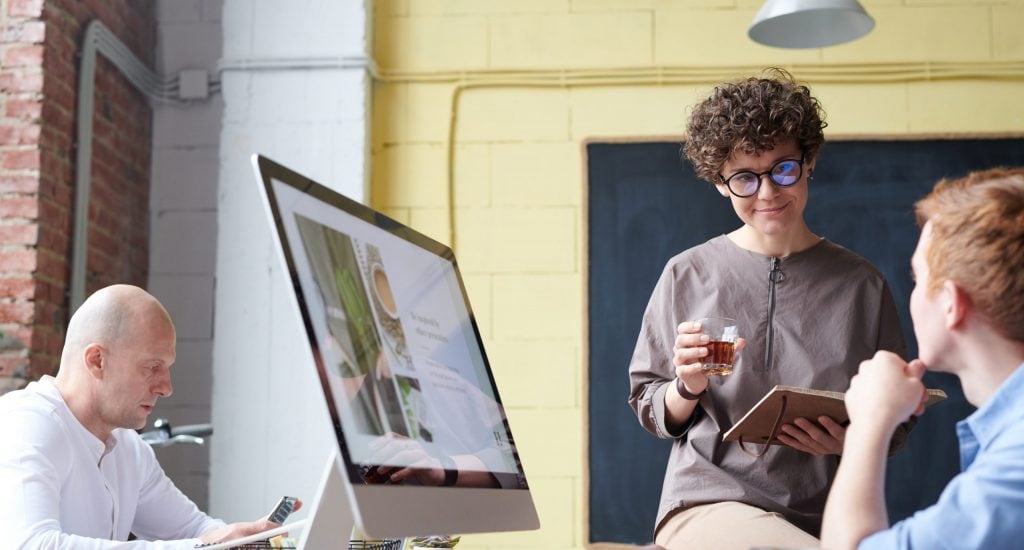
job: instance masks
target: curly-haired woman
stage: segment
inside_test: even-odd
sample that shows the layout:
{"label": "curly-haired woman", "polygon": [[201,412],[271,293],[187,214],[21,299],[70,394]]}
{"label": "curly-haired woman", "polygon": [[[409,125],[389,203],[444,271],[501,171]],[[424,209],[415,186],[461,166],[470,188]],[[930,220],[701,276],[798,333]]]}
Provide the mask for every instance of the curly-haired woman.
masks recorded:
{"label": "curly-haired woman", "polygon": [[[826,417],[800,419],[783,427],[776,444],[757,459],[734,442],[722,442],[722,434],[776,384],[845,392],[859,364],[881,348],[903,354],[904,342],[895,306],[883,276],[864,258],[811,232],[803,216],[825,125],[819,102],[787,73],[776,69],[763,75],[720,85],[691,112],[684,151],[699,175],[730,200],[742,226],[670,258],[652,294],[630,366],[630,403],[644,428],[658,437],[674,440],[656,522],[656,543],[667,548],[749,548],[753,546],[816,547],[825,499],[841,453],[845,428]],[[708,340],[694,320],[712,315],[736,318],[746,339],[738,345],[737,369],[730,377],[710,376],[700,368]]]}

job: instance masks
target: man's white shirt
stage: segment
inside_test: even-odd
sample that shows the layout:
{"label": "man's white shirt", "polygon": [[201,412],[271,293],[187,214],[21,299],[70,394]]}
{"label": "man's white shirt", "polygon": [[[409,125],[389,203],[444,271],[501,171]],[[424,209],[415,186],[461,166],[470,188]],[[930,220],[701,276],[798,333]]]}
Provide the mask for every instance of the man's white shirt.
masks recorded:
{"label": "man's white shirt", "polygon": [[[28,549],[35,548],[87,550],[132,549],[190,549],[197,545],[200,534],[225,524],[201,512],[165,475],[152,450],[132,429],[115,429],[106,444],[99,440],[74,417],[54,384],[55,379],[47,376],[24,389],[0,396],[0,542],[6,548]],[[140,540],[126,542],[130,531]]]}

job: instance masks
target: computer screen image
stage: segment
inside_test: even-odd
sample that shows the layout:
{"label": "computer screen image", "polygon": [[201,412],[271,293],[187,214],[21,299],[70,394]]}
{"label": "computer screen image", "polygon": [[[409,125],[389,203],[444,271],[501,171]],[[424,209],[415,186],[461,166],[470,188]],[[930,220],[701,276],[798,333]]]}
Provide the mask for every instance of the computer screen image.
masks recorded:
{"label": "computer screen image", "polygon": [[381,214],[262,156],[252,158],[294,294],[300,321],[307,334],[312,360],[280,367],[316,370],[337,443],[339,477],[356,523],[369,535],[380,537],[536,529],[539,522],[519,456],[455,259],[449,248]]}

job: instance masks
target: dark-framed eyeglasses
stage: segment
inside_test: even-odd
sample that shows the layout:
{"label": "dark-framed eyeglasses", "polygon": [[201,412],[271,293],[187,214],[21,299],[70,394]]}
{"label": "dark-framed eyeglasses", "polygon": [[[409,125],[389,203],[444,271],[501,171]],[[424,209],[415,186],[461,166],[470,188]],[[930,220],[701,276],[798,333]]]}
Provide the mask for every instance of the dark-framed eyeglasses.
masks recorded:
{"label": "dark-framed eyeglasses", "polygon": [[729,178],[719,177],[733,195],[743,198],[749,197],[758,193],[761,183],[761,177],[767,175],[774,185],[781,187],[790,187],[799,181],[802,175],[802,166],[804,162],[804,157],[798,160],[792,159],[784,159],[777,162],[767,171],[759,173],[751,171],[742,171],[734,173]]}

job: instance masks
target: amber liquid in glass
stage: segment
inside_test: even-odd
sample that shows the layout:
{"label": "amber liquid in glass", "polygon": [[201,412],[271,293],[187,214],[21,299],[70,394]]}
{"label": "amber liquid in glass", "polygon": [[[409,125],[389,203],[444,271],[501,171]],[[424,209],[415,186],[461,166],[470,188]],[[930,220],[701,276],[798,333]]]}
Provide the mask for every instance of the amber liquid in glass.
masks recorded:
{"label": "amber liquid in glass", "polygon": [[724,376],[732,373],[735,354],[735,342],[716,341],[712,340],[707,344],[708,354],[703,360],[702,369],[709,375],[713,375]]}

